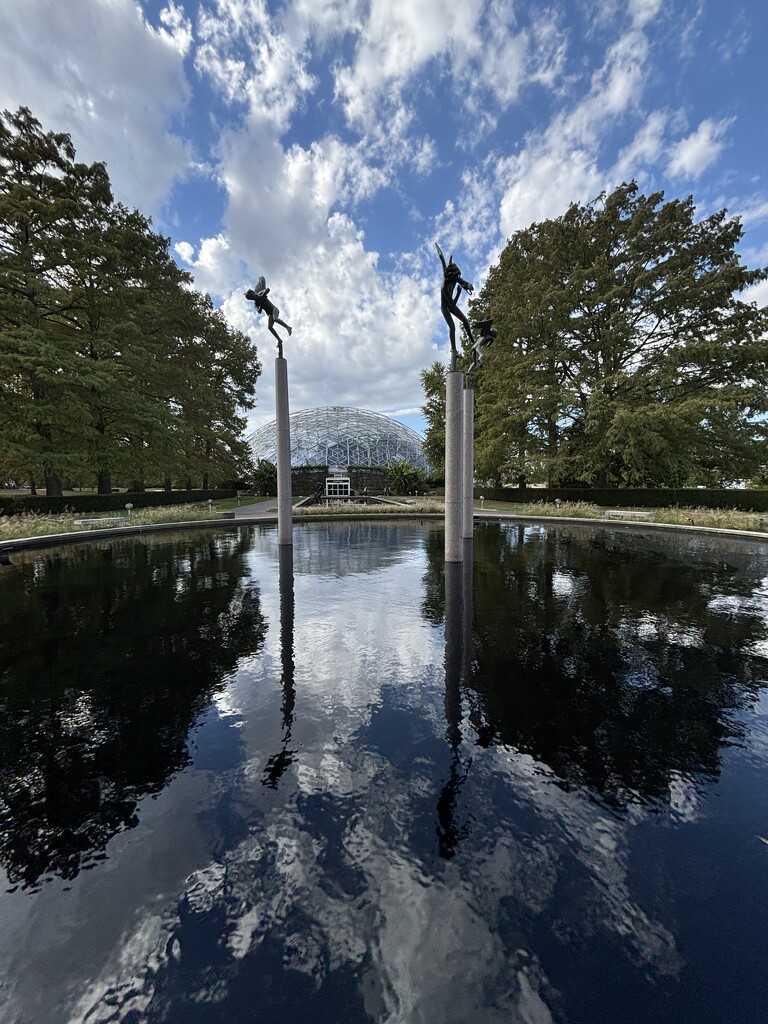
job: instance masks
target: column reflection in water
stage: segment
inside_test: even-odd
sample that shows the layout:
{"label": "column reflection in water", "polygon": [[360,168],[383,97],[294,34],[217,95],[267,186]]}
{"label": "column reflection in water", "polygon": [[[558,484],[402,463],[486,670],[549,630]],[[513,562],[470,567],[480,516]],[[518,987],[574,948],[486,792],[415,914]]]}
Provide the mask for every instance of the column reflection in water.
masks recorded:
{"label": "column reflection in water", "polygon": [[472,589],[472,540],[465,540],[462,562],[445,562],[445,696],[446,736],[451,752],[449,776],[440,793],[437,804],[437,829],[439,856],[449,860],[456,854],[459,843],[468,835],[468,825],[459,825],[457,810],[457,802],[472,763],[471,756],[463,762],[461,754],[462,732],[462,703],[461,690],[462,680],[468,683],[472,662],[472,628],[473,612]]}
{"label": "column reflection in water", "polygon": [[282,544],[278,548],[281,643],[281,682],[283,693],[281,710],[282,714],[283,743],[280,750],[269,758],[263,774],[262,784],[271,788],[276,789],[282,776],[294,761],[295,751],[290,748],[292,730],[295,719],[295,697],[294,622],[295,612],[294,585],[293,546]]}

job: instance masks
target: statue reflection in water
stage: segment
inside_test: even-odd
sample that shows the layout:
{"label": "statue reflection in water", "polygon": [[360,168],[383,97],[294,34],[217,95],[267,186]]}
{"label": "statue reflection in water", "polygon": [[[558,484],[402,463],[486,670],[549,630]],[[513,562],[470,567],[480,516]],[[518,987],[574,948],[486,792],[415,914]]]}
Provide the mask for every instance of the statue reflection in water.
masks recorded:
{"label": "statue reflection in water", "polygon": [[473,643],[472,625],[473,619],[472,580],[473,571],[472,540],[465,540],[463,562],[445,564],[445,693],[446,737],[451,753],[449,776],[440,793],[437,804],[437,829],[439,856],[449,860],[457,853],[458,844],[468,835],[469,827],[458,823],[457,802],[472,763],[471,756],[463,762],[461,754],[462,733],[461,728],[462,714],[461,683],[468,682],[471,674]]}
{"label": "statue reflection in water", "polygon": [[295,752],[290,746],[293,725],[295,720],[295,706],[294,617],[295,613],[294,590],[293,545],[279,545],[278,551],[279,565],[280,620],[281,630],[281,682],[283,691],[282,704],[282,717],[283,739],[281,749],[269,758],[263,774],[262,784],[275,790],[286,770],[295,762]]}

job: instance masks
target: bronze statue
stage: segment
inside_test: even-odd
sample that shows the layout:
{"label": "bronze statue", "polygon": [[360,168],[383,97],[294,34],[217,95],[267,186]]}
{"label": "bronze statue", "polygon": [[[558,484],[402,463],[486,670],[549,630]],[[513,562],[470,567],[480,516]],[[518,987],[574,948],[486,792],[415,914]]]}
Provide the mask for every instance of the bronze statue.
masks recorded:
{"label": "bronze statue", "polygon": [[456,370],[457,352],[455,340],[455,326],[453,318],[459,319],[466,329],[471,345],[475,346],[475,341],[469,321],[465,315],[458,306],[457,301],[461,293],[462,289],[470,293],[474,291],[473,285],[462,278],[460,268],[455,264],[451,255],[447,263],[439,245],[435,243],[436,247],[443,269],[443,282],[441,290],[441,311],[449,327],[449,334],[452,354],[451,371]]}
{"label": "bronze statue", "polygon": [[496,338],[498,333],[492,325],[494,321],[490,318],[473,323],[475,330],[479,332],[479,336],[472,348],[472,353],[473,359],[472,364],[467,371],[467,378],[471,374],[474,369],[482,365],[485,357],[485,350],[491,346]]}
{"label": "bronze statue", "polygon": [[246,299],[253,301],[257,311],[267,313],[269,330],[278,341],[278,354],[282,358],[282,339],[274,328],[275,323],[281,325],[287,330],[289,337],[292,333],[292,328],[279,317],[279,309],[267,297],[270,290],[266,285],[265,276],[260,276],[255,290],[250,289],[245,292]]}

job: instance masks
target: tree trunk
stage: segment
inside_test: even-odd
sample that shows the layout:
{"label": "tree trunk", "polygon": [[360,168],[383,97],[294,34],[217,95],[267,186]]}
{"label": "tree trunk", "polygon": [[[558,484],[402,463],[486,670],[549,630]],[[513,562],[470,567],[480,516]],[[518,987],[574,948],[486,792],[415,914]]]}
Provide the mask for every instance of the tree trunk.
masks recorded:
{"label": "tree trunk", "polygon": [[46,491],[46,495],[49,497],[63,496],[63,491],[61,478],[53,472],[48,472],[46,471],[44,475]]}
{"label": "tree trunk", "polygon": [[172,492],[172,479],[167,477],[163,481],[164,492]]}
{"label": "tree trunk", "polygon": [[139,480],[134,480],[129,483],[128,491],[132,493],[145,493],[145,486],[143,481]]}
{"label": "tree trunk", "polygon": [[112,484],[111,473],[107,470],[100,470],[97,475],[97,493],[100,495],[112,493]]}
{"label": "tree trunk", "polygon": [[209,475],[207,472],[203,475],[202,484],[202,490],[209,490]]}
{"label": "tree trunk", "polygon": [[189,477],[186,482],[186,490],[190,491],[193,489],[192,482],[192,481]]}
{"label": "tree trunk", "polygon": [[34,478],[30,478],[30,494],[33,495],[37,496],[37,491]]}

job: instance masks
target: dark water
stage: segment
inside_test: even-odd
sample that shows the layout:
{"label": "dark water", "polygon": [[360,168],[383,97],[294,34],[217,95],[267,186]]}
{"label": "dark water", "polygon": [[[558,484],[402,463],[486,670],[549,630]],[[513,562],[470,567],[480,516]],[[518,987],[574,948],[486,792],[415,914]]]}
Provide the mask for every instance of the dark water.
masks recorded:
{"label": "dark water", "polygon": [[444,569],[442,532],[429,526],[361,523],[298,526],[293,549],[279,553],[273,528],[167,535],[15,556],[0,572],[0,860],[5,882],[0,900],[0,1020],[22,1024],[129,1022],[477,1024],[765,1022],[768,1015],[768,750],[768,547],[751,542],[592,528],[492,525],[477,528],[472,562]]}

